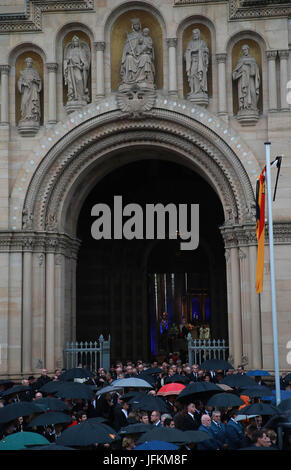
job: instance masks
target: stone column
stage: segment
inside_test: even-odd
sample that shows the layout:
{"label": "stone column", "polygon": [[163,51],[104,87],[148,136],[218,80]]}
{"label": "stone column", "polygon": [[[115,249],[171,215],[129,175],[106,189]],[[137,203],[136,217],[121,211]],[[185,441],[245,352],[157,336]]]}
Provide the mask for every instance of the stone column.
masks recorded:
{"label": "stone column", "polygon": [[47,252],[46,255],[46,326],[46,338],[45,365],[49,372],[50,373],[54,371],[55,365],[54,357],[55,351],[55,339],[54,341],[55,333],[54,329],[55,325],[54,313],[55,301],[55,288],[54,284],[55,254],[52,252]]}
{"label": "stone column", "polygon": [[56,99],[56,87],[57,77],[56,77],[58,65],[57,63],[47,63],[46,66],[48,73],[48,124],[54,124],[57,122],[56,113],[57,106]]}
{"label": "stone column", "polygon": [[232,293],[232,309],[233,331],[233,353],[234,363],[235,367],[242,362],[242,331],[241,308],[240,281],[240,276],[239,253],[237,247],[232,246],[230,249],[231,275]]}
{"label": "stone column", "polygon": [[221,54],[216,54],[216,58],[218,65],[218,114],[221,115],[227,114],[226,92],[226,62],[227,54],[225,53],[219,53]]}
{"label": "stone column", "polygon": [[[0,290],[1,294],[0,301],[0,374],[4,376],[7,372],[8,368],[8,340],[9,312],[8,308],[9,284],[9,257],[8,246],[6,249],[8,251],[0,252]],[[5,243],[8,244],[8,241],[1,241],[1,249],[5,250]]]}
{"label": "stone column", "polygon": [[23,267],[23,298],[22,321],[22,350],[23,372],[27,374],[32,372],[32,367],[32,240],[30,239],[24,240]]}
{"label": "stone column", "polygon": [[65,260],[63,254],[60,253],[55,256],[55,365],[58,369],[63,367],[63,352],[65,345],[64,337],[65,303],[65,281],[64,274]]}
{"label": "stone column", "polygon": [[238,251],[240,268],[240,278],[241,300],[241,313],[242,335],[242,350],[243,358],[246,359],[248,366],[252,360],[251,339],[251,327],[250,325],[251,317],[250,310],[251,312],[250,303],[250,293],[249,270],[249,266],[248,247],[240,247]]}
{"label": "stone column", "polygon": [[10,253],[9,260],[9,302],[8,325],[8,374],[19,374],[22,368],[22,361],[21,354],[22,350],[21,346],[22,340],[22,268],[22,248],[19,243],[18,250],[16,246],[12,248],[14,251]]}
{"label": "stone column", "polygon": [[269,112],[273,112],[277,111],[278,107],[277,100],[277,89],[276,68],[276,63],[277,51],[267,51],[268,67],[268,76],[269,84],[268,82],[269,96]]}
{"label": "stone column", "polygon": [[1,124],[4,125],[8,125],[9,123],[9,83],[8,78],[10,67],[9,65],[0,65],[1,79]]}
{"label": "stone column", "polygon": [[259,295],[255,292],[256,270],[257,249],[255,245],[251,245],[253,246],[249,246],[249,259],[250,281],[250,294],[251,316],[250,320],[251,322],[251,338],[252,348],[251,367],[254,369],[261,369],[263,365],[262,362],[262,338],[261,327],[260,304]]}
{"label": "stone column", "polygon": [[169,89],[168,91],[169,95],[177,95],[177,71],[176,60],[176,56],[177,38],[167,38],[167,42],[169,54]]}
{"label": "stone column", "polygon": [[280,98],[281,96],[280,103],[280,110],[283,111],[289,111],[289,106],[287,102],[287,93],[288,71],[288,66],[289,50],[280,50],[278,52],[280,60]]}
{"label": "stone column", "polygon": [[94,44],[96,51],[96,100],[102,99],[104,97],[105,93],[104,72],[104,58],[105,42],[101,41],[98,41],[94,43]]}
{"label": "stone column", "polygon": [[229,347],[229,352],[230,360],[233,360],[234,356],[234,347],[233,324],[233,314],[232,295],[231,272],[230,250],[226,248],[225,252],[226,268],[227,290],[227,297],[228,319],[228,325]]}
{"label": "stone column", "polygon": [[32,308],[32,322],[33,326],[32,333],[32,367],[34,372],[39,373],[45,366],[45,346],[46,342],[45,335],[45,310],[46,306],[45,285],[45,247],[40,245],[39,249],[33,253],[32,265],[33,279]]}

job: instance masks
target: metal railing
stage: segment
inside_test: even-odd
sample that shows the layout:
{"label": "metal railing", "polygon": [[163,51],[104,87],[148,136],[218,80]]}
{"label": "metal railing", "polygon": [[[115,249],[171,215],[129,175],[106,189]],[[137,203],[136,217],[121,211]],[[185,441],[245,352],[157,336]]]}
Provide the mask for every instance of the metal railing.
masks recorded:
{"label": "metal railing", "polygon": [[229,349],[227,344],[225,340],[205,340],[193,339],[190,332],[187,337],[188,345],[188,360],[191,367],[194,364],[201,364],[205,360],[213,359],[217,359],[228,360],[228,353]]}
{"label": "metal railing", "polygon": [[80,342],[67,342],[66,347],[64,351],[65,357],[65,366],[67,369],[77,367],[80,365],[92,371],[98,370],[98,368],[103,367],[107,371],[109,371],[110,365],[110,334],[107,341],[104,339],[103,335],[100,335],[98,341]]}

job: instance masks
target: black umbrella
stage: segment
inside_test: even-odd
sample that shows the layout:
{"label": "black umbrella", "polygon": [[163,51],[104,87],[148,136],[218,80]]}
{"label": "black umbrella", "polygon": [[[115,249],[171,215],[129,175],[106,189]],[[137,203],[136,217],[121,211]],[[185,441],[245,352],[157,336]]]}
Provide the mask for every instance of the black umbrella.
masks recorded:
{"label": "black umbrella", "polygon": [[185,441],[185,444],[202,442],[209,439],[209,435],[207,432],[201,431],[192,430],[188,430],[183,432]]}
{"label": "black umbrella", "polygon": [[45,426],[52,425],[60,423],[70,423],[72,422],[72,418],[68,415],[64,413],[60,412],[49,411],[40,415],[35,418],[29,423],[28,427],[41,426]]}
{"label": "black umbrella", "polygon": [[249,387],[256,386],[256,384],[255,380],[250,377],[245,375],[235,374],[223,378],[220,382],[221,384],[225,384],[231,387],[236,388]]}
{"label": "black umbrella", "polygon": [[247,396],[251,398],[268,396],[272,393],[270,389],[268,387],[264,386],[258,386],[256,387],[242,388],[242,394]]}
{"label": "black umbrella", "polygon": [[153,387],[155,387],[157,381],[156,377],[152,374],[147,374],[144,372],[143,372],[138,375],[138,378],[145,380],[148,383]]}
{"label": "black umbrella", "polygon": [[83,399],[88,400],[92,399],[95,395],[94,392],[91,387],[87,385],[82,383],[68,382],[62,382],[62,383],[58,388],[58,390],[56,394],[57,397],[71,399]]}
{"label": "black umbrella", "polygon": [[244,404],[243,400],[236,395],[231,393],[225,392],[227,393],[222,393],[216,394],[209,399],[207,403],[207,406],[220,407],[236,407],[240,406]]}
{"label": "black umbrella", "polygon": [[59,379],[65,381],[67,381],[72,380],[76,378],[87,379],[95,375],[88,369],[81,367],[77,367],[79,368],[72,368],[67,370],[62,374],[60,375]]}
{"label": "black umbrella", "polygon": [[109,426],[103,423],[98,422],[94,418],[90,418],[85,421],[84,422],[66,429],[62,432],[60,437],[56,441],[56,445],[72,446],[76,446],[80,447],[92,445],[96,443],[102,444],[109,443],[110,444],[121,438],[117,434],[115,430]]}
{"label": "black umbrella", "polygon": [[128,403],[131,404],[132,408],[134,409],[138,409],[144,411],[158,411],[162,413],[168,413],[168,408],[164,401],[160,397],[144,394],[144,397],[138,396],[137,398],[136,396],[131,399]]}
{"label": "black umbrella", "polygon": [[154,426],[153,424],[135,423],[137,424],[132,424],[121,428],[119,431],[119,435],[122,437],[126,435],[133,434],[141,434],[147,432],[155,427]]}
{"label": "black umbrella", "polygon": [[174,374],[174,375],[170,377],[166,377],[165,381],[164,382],[165,384],[174,383],[178,383],[186,385],[189,384],[190,380],[188,377],[178,374]]}
{"label": "black umbrella", "polygon": [[55,380],[54,381],[50,381],[43,385],[39,390],[40,392],[49,394],[53,394],[57,392],[60,386],[64,383],[63,381]]}
{"label": "black umbrella", "polygon": [[291,383],[291,373],[290,373],[284,377],[283,381],[287,384],[287,383]]}
{"label": "black umbrella", "polygon": [[178,429],[171,428],[165,427],[155,427],[154,428],[145,433],[143,433],[137,442],[137,445],[145,442],[152,441],[160,441],[172,443],[179,445],[185,444],[185,437],[184,432]]}
{"label": "black umbrella", "polygon": [[[109,385],[110,386],[106,386],[99,390],[98,390],[96,395],[98,396],[106,393],[113,392],[119,390],[118,387]],[[96,391],[96,386],[94,386],[94,387]],[[90,387],[92,387],[91,385]]]}
{"label": "black umbrella", "polygon": [[213,395],[217,393],[223,393],[223,390],[215,384],[210,382],[194,382],[187,385],[185,389],[181,391],[177,398],[177,401],[188,402],[202,399],[209,399]]}
{"label": "black umbrella", "polygon": [[275,415],[280,413],[280,412],[277,407],[269,404],[263,403],[256,403],[247,406],[243,408],[243,414],[248,415]]}
{"label": "black umbrella", "polygon": [[47,397],[43,398],[39,398],[35,399],[34,404],[38,405],[42,411],[50,411],[48,410],[55,411],[68,411],[69,409],[68,405],[65,402],[58,398],[52,397]]}
{"label": "black umbrella", "polygon": [[232,365],[228,362],[224,360],[214,359],[210,359],[212,360],[207,360],[201,363],[203,364],[200,365],[200,369],[205,370],[225,370],[234,369]]}
{"label": "black umbrella", "polygon": [[0,408],[0,423],[7,423],[16,419],[21,416],[28,416],[35,413],[41,413],[41,411],[39,407],[33,403],[32,402],[28,402],[22,401],[24,402],[13,403],[3,407],[4,408]]}
{"label": "black umbrella", "polygon": [[291,414],[291,398],[287,398],[287,399],[282,400],[278,406],[277,405],[278,409],[282,412],[290,412]]}
{"label": "black umbrella", "polygon": [[8,389],[4,392],[2,394],[2,398],[5,397],[20,393],[21,392],[27,391],[31,392],[31,388],[29,386],[21,385],[16,385]]}
{"label": "black umbrella", "polygon": [[60,451],[65,450],[63,451],[72,450],[76,451],[75,450],[77,449],[73,449],[75,448],[64,446],[54,444],[56,443],[52,443],[48,445],[36,446],[31,446],[25,450],[44,450],[53,451],[55,450]]}

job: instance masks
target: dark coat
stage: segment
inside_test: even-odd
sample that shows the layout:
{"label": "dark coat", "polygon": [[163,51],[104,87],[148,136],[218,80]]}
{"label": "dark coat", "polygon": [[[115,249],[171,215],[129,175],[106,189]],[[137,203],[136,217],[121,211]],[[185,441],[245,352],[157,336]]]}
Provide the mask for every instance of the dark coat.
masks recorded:
{"label": "dark coat", "polygon": [[197,430],[205,432],[208,434],[209,434],[209,439],[206,440],[198,443],[197,446],[197,450],[219,450],[220,446],[218,442],[217,442],[213,433],[209,426],[207,427],[203,425],[200,425],[199,429]]}
{"label": "dark coat", "polygon": [[227,424],[226,423],[225,430],[226,441],[229,450],[235,450],[240,448],[244,445],[245,439],[242,429],[241,424],[237,423],[232,419],[230,419]]}

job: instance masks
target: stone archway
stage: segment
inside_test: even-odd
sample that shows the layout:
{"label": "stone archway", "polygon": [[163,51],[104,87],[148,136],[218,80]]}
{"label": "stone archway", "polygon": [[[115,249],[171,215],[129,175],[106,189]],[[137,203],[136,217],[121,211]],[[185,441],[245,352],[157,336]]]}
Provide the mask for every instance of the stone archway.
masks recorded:
{"label": "stone archway", "polygon": [[[126,162],[126,156],[121,162],[119,156],[124,149],[134,150],[137,160],[140,152],[146,149],[168,151],[169,157],[198,172],[213,188],[219,196],[224,210],[225,222],[221,230],[225,241],[228,276],[228,304],[230,348],[235,364],[240,363],[243,356],[253,356],[258,367],[261,360],[256,344],[260,341],[258,329],[259,300],[245,304],[244,295],[255,272],[249,251],[253,253],[256,248],[256,240],[251,236],[254,226],[254,183],[259,170],[258,163],[250,151],[233,130],[227,127],[225,123],[198,106],[193,107],[189,102],[158,96],[152,109],[144,113],[141,119],[133,120],[119,109],[114,95],[95,105],[90,105],[80,112],[72,114],[67,120],[56,125],[45,138],[41,138],[29,155],[19,175],[13,190],[11,200],[11,223],[13,240],[22,246],[19,261],[23,266],[23,284],[28,283],[22,302],[22,311],[25,324],[22,349],[23,371],[38,369],[37,364],[44,363],[49,370],[62,363],[63,346],[66,340],[75,340],[75,269],[79,242],[76,238],[76,224],[82,204],[90,190],[104,175]],[[249,317],[251,313],[253,326],[244,324],[244,316]],[[30,348],[26,348],[29,341],[34,345]],[[37,346],[32,340],[39,337]],[[34,322],[39,326],[35,330]]]}

